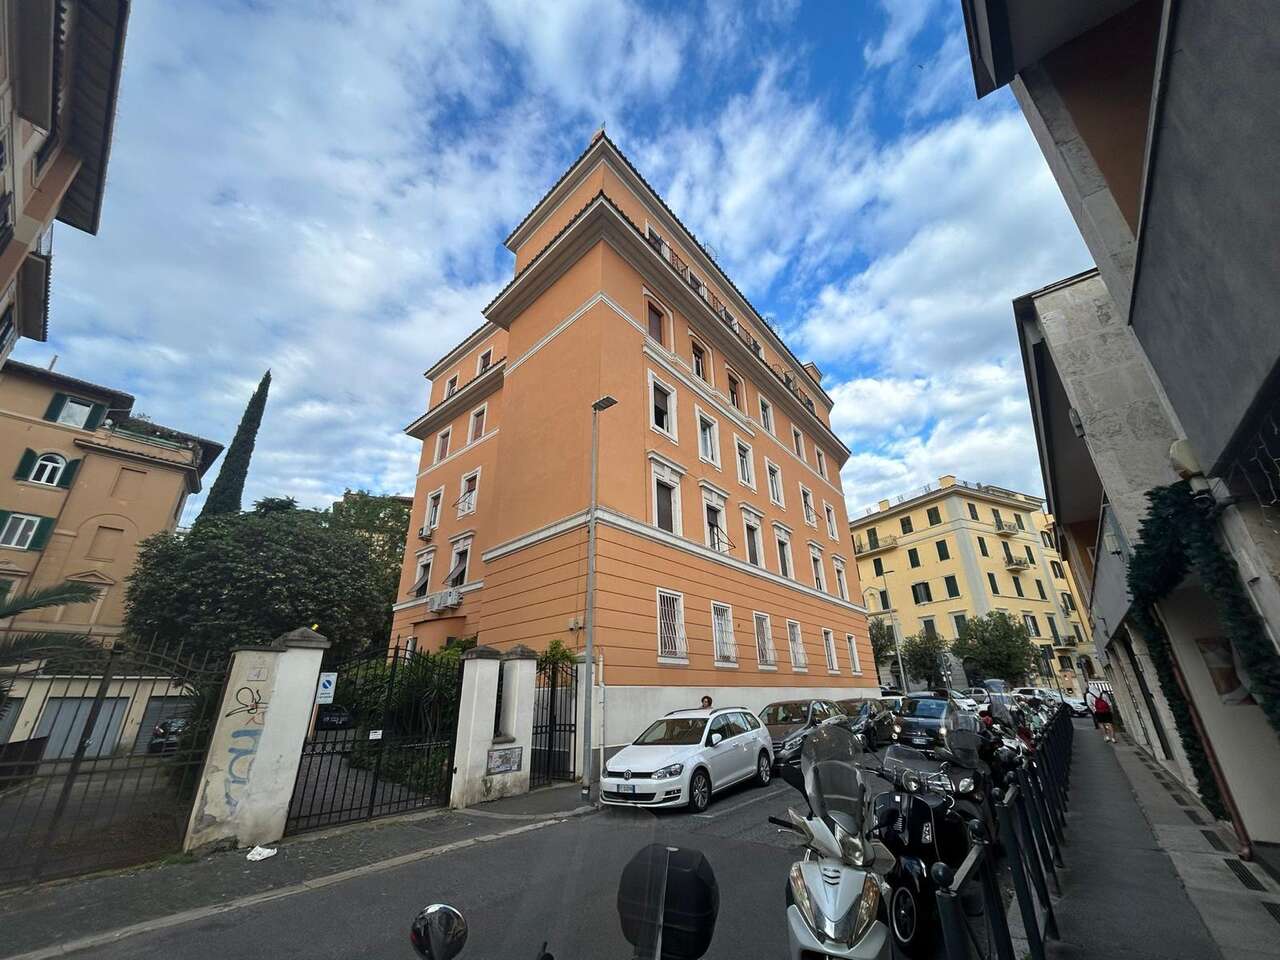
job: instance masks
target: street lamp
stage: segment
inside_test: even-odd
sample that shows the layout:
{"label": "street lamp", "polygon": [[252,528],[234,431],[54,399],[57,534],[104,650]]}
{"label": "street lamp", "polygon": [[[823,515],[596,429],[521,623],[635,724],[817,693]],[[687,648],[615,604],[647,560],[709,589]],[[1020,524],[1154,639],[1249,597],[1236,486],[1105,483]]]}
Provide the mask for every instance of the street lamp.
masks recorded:
{"label": "street lamp", "polygon": [[584,708],[584,736],[582,798],[589,799],[591,783],[592,751],[592,722],[594,654],[594,605],[596,562],[596,535],[598,468],[598,417],[600,413],[616,404],[617,400],[610,395],[604,395],[591,405],[592,417],[591,471],[590,484],[590,505],[588,519],[588,558],[585,619],[585,648],[587,693]]}

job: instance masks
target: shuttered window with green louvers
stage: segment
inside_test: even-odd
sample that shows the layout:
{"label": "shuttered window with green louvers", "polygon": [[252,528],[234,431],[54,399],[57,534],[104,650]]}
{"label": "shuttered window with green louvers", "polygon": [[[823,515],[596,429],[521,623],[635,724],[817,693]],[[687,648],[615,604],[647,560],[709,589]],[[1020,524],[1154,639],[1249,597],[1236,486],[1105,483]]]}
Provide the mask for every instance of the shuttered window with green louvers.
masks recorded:
{"label": "shuttered window with green louvers", "polygon": [[15,479],[28,481],[66,489],[70,488],[81,463],[81,459],[69,460],[59,454],[50,453],[41,455],[29,448],[23,452],[14,475]]}
{"label": "shuttered window with green louvers", "polygon": [[0,547],[30,550],[42,550],[47,543],[54,524],[53,518],[0,510]]}
{"label": "shuttered window with green louvers", "polygon": [[43,419],[48,421],[93,431],[101,425],[107,411],[106,405],[82,399],[62,393],[54,393]]}

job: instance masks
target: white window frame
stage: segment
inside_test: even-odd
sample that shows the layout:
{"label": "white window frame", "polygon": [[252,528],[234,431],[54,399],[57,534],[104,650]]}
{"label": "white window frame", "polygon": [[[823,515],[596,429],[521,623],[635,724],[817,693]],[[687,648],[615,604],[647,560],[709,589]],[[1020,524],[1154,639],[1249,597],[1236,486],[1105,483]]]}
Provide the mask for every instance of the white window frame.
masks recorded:
{"label": "white window frame", "polygon": [[[733,367],[726,364],[725,370],[726,376],[726,382],[724,395],[729,406],[740,413],[746,414],[746,397],[745,380]],[[740,405],[733,402],[730,387],[732,382],[736,382],[738,386]]]}
{"label": "white window frame", "polygon": [[[684,595],[680,592],[658,587],[655,593],[655,636],[657,643],[658,662],[688,664],[688,647],[684,613]],[[671,653],[664,653],[662,643],[662,599],[665,595],[676,600],[676,624],[675,650]]]}
{"label": "white window frame", "polygon": [[838,594],[842,600],[849,601],[849,596],[847,582],[846,566],[844,560],[839,557],[833,556],[832,561],[834,572],[834,576]]}
{"label": "white window frame", "polygon": [[829,539],[839,542],[838,529],[838,518],[835,510],[828,501],[823,500],[824,512],[824,517],[826,521]]}
{"label": "white window frame", "polygon": [[[732,608],[729,604],[716,601],[711,601],[711,615],[714,662],[716,666],[737,666],[736,646]],[[723,611],[728,634],[722,638],[717,619],[717,611]]]}
{"label": "white window frame", "polygon": [[[699,461],[710,464],[718,470],[721,470],[719,432],[719,424],[718,419],[702,410],[696,403],[694,407]],[[704,421],[710,424],[711,428],[710,437],[714,459],[707,457],[703,450],[703,425]]]}
{"label": "white window frame", "polygon": [[815,500],[812,490],[801,483],[799,484],[801,503],[801,507],[805,524],[817,530],[818,523]]}
{"label": "white window frame", "polygon": [[[429,592],[430,576],[434,560],[435,548],[433,547],[420,553],[416,558],[414,583],[410,585],[410,596],[416,598],[425,597]],[[426,570],[426,579],[423,578],[424,566]],[[416,586],[419,582],[423,583],[421,587]]]}
{"label": "white window frame", "polygon": [[[433,465],[441,462],[450,455],[449,448],[451,445],[451,439],[452,425],[436,433]],[[441,438],[446,437],[445,444],[445,451],[441,456]]]}
{"label": "white window frame", "polygon": [[[751,489],[755,490],[755,452],[751,445],[737,434],[733,434],[733,467],[737,472],[737,480],[743,486],[747,486]],[[739,455],[741,448],[746,450],[746,476],[742,475],[742,459]]]}
{"label": "white window frame", "polygon": [[[646,338],[658,344],[664,350],[668,350],[666,334],[669,329],[672,334],[672,341],[674,345],[674,325],[672,321],[672,312],[665,307],[662,303],[646,291],[645,296],[644,327]],[[661,315],[661,338],[654,339],[649,331],[649,312],[651,306]]]}
{"label": "white window frame", "polygon": [[[30,482],[50,486],[57,486],[67,467],[68,460],[60,454],[51,452],[39,455],[33,465],[29,475],[26,479]],[[39,476],[42,466],[48,466],[47,470],[43,471],[43,476]]]}
{"label": "white window frame", "polygon": [[[770,502],[779,507],[785,509],[785,485],[783,472],[781,467],[766,456],[764,460],[765,466],[767,490]],[[771,481],[770,470],[777,471],[777,496],[775,497],[774,485]]]}
{"label": "white window frame", "polygon": [[[727,505],[726,498],[704,486],[702,490],[702,523],[704,530],[704,545],[720,553],[729,553],[731,548],[726,526],[726,515]],[[717,542],[712,535],[712,529],[707,517],[707,507],[714,507],[719,513],[720,523],[717,528],[721,535],[721,542]]]}
{"label": "white window frame", "polygon": [[[479,490],[480,477],[482,468],[478,467],[461,476],[459,483],[459,496],[457,506],[457,516],[462,517],[476,512]],[[475,478],[475,487],[470,502],[466,501],[466,483],[471,478]]]}
{"label": "white window frame", "polygon": [[1033,638],[1041,638],[1038,621],[1031,612],[1023,611],[1023,623],[1029,634]]}
{"label": "white window frame", "polygon": [[655,528],[662,529],[658,523],[657,488],[659,482],[671,488],[672,494],[672,533],[677,536],[683,536],[681,505],[681,482],[684,474],[668,463],[650,457],[650,521]]}
{"label": "white window frame", "polygon": [[859,652],[857,646],[857,640],[854,634],[848,632],[845,637],[851,663],[851,672],[855,675],[861,675],[862,671]]}
{"label": "white window frame", "polygon": [[[451,550],[449,571],[446,571],[446,578],[442,586],[446,589],[458,589],[465,586],[469,583],[470,566],[472,558],[472,538],[466,537],[458,540],[452,544]],[[448,575],[457,565],[459,555],[463,550],[467,550],[467,559],[462,571],[463,577],[457,585],[450,584]]]}
{"label": "white window frame", "polygon": [[819,473],[824,479],[828,479],[826,460],[824,452],[815,443],[814,448]]}
{"label": "white window frame", "polygon": [[792,427],[792,450],[802,462],[807,462],[807,458],[805,454],[804,434],[800,429],[793,424]]}
{"label": "white window frame", "polygon": [[455,372],[447,379],[445,387],[444,399],[448,399],[456,393],[458,389],[459,374]]}
{"label": "white window frame", "polygon": [[780,563],[779,574],[788,579],[797,580],[791,541],[791,532],[775,524],[774,529],[775,545],[782,543],[786,548],[780,553],[785,554],[786,570],[782,571]]}
{"label": "white window frame", "polygon": [[[742,514],[743,518],[743,532],[744,540],[743,544],[744,558],[750,564],[760,569],[766,569],[765,557],[763,547],[762,527],[763,521],[762,517],[749,511],[744,510]],[[751,563],[749,544],[755,542],[758,563]],[[754,542],[751,534],[753,528],[755,532]]]}
{"label": "white window frame", "polygon": [[[468,420],[468,444],[474,443],[484,437],[487,426],[487,402],[473,409],[469,415]],[[482,422],[480,434],[475,434],[475,423],[477,415],[482,416]]]}
{"label": "white window frame", "polygon": [[799,622],[788,618],[786,622],[789,652],[791,659],[793,672],[808,672],[807,659],[807,653],[804,648],[802,628]]}
{"label": "white window frame", "polygon": [[[476,375],[479,376],[493,366],[493,347],[489,346],[477,356],[476,369]],[[487,367],[484,363],[484,357],[489,356],[489,363]]]}
{"label": "white window frame", "polygon": [[[659,377],[651,369],[647,371],[648,383],[648,401],[649,405],[648,416],[649,425],[651,430],[674,443],[678,443],[677,391],[675,387]],[[670,430],[666,430],[656,424],[654,420],[654,392],[655,384],[668,394],[668,415]]]}
{"label": "white window frame", "polygon": [[[777,657],[776,648],[773,641],[770,614],[758,611],[753,611],[753,633],[756,647],[758,667],[762,670],[777,670]],[[762,621],[764,628],[765,653],[769,659],[761,659],[761,641],[760,628]]]}
{"label": "white window frame", "polygon": [[[691,348],[690,353],[690,369],[694,377],[714,389],[714,354],[705,341],[698,335],[690,333]],[[704,360],[705,376],[698,373],[693,349],[696,345],[702,351]]]}
{"label": "white window frame", "polygon": [[758,398],[759,402],[760,422],[762,428],[771,435],[776,437],[775,430],[775,419],[772,405],[762,394]]}
{"label": "white window frame", "polygon": [[827,659],[828,672],[831,674],[839,674],[838,659],[838,654],[833,630],[826,628],[821,628],[825,654]]}
{"label": "white window frame", "polygon": [[[0,528],[0,546],[21,550],[28,550],[43,517],[14,512],[9,515],[3,528]],[[24,523],[30,521],[29,526]]]}
{"label": "white window frame", "polygon": [[[424,527],[429,530],[434,530],[439,526],[443,509],[443,499],[445,487],[442,485],[427,495],[426,508],[424,515]],[[433,507],[432,503],[436,498],[434,523],[431,515]]]}
{"label": "white window frame", "polygon": [[822,553],[820,549],[811,545],[810,547],[811,565],[811,570],[814,576],[814,587],[820,592],[826,593],[826,579]]}
{"label": "white window frame", "polygon": [[[72,396],[67,396],[55,422],[59,424],[84,429],[92,413],[94,405],[91,401]],[[76,411],[83,410],[83,416],[78,419],[68,416],[68,411],[73,410],[73,404]]]}

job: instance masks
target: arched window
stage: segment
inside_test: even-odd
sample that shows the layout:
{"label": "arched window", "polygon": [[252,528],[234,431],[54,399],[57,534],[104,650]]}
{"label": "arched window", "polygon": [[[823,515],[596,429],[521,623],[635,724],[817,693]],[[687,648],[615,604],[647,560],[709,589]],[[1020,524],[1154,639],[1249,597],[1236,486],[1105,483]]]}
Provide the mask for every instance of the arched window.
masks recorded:
{"label": "arched window", "polygon": [[51,485],[57,485],[66,467],[66,460],[59,455],[50,453],[40,456],[36,461],[29,478],[33,482]]}

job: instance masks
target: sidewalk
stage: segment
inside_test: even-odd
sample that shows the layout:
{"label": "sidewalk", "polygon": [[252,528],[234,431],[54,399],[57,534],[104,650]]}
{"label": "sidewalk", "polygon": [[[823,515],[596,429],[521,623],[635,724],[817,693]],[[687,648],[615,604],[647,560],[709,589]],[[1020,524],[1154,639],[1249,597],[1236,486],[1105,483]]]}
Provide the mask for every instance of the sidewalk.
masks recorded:
{"label": "sidewalk", "polygon": [[261,862],[247,862],[244,850],[224,852],[197,859],[174,858],[170,861],[96,876],[0,892],[0,957],[15,957],[39,951],[39,956],[58,956],[85,939],[113,939],[113,934],[156,928],[348,880],[416,860],[436,856],[589,813],[594,808],[581,806],[579,784],[557,786],[459,811],[434,810],[307,833],[279,842],[276,855]]}
{"label": "sidewalk", "polygon": [[1261,870],[1234,857],[1232,839],[1194,799],[1170,780],[1161,783],[1162,771],[1128,742],[1106,744],[1090,725],[1077,722],[1065,858],[1069,868],[1063,872],[1063,896],[1054,904],[1063,941],[1049,945],[1054,958],[1116,958],[1120,960],[1258,960],[1275,957],[1280,923],[1262,904],[1268,900],[1280,906],[1280,887]]}

